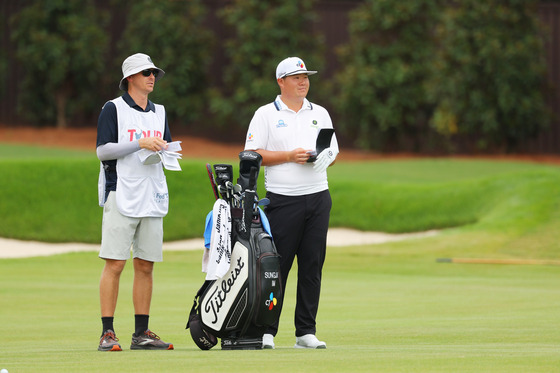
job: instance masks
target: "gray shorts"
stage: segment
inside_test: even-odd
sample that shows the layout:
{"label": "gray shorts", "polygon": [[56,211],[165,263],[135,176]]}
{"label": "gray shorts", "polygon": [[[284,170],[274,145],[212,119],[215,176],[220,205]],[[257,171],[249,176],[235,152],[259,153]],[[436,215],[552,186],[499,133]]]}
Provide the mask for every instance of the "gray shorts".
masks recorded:
{"label": "gray shorts", "polygon": [[132,249],[133,258],[137,258],[152,262],[161,262],[163,259],[162,253],[163,233],[163,218],[159,217],[153,217],[135,218],[122,215],[119,211],[116,204],[116,193],[111,191],[104,206],[102,226],[102,239],[99,257],[104,259],[125,260],[130,258],[131,245]]}

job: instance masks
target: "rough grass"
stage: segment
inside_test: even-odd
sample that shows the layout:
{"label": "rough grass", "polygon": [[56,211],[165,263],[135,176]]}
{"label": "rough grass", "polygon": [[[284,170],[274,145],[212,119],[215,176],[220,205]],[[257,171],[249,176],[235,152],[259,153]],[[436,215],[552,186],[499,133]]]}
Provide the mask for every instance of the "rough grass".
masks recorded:
{"label": "rough grass", "polygon": [[[331,226],[397,233],[461,227],[465,229],[507,231],[514,235],[536,230],[544,224],[555,224],[560,203],[560,171],[558,167],[522,163],[435,159],[429,160],[341,163],[329,170],[329,180],[333,201]],[[0,172],[3,176],[0,187],[4,199],[0,207],[0,215],[6,217],[0,227],[0,236],[53,242],[70,241],[99,243],[102,209],[97,206],[97,182],[99,163],[91,153],[53,151],[31,148],[26,153],[30,158],[15,160],[7,150],[0,151]],[[170,211],[165,220],[165,240],[175,240],[202,236],[204,218],[212,206],[213,198],[203,161],[182,160],[183,172],[166,172],[171,196]],[[259,192],[264,197],[263,178],[261,174]],[[233,163],[236,171],[234,160],[220,160],[224,163]]]}

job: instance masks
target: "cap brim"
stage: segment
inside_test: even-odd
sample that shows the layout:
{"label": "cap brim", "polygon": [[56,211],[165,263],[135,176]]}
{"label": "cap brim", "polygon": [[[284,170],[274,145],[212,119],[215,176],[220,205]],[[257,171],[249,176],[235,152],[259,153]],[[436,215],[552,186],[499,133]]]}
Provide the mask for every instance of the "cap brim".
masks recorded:
{"label": "cap brim", "polygon": [[282,75],[284,76],[278,77],[281,78],[294,75],[303,74],[312,75],[317,73],[317,71],[301,70],[297,70],[292,72]]}

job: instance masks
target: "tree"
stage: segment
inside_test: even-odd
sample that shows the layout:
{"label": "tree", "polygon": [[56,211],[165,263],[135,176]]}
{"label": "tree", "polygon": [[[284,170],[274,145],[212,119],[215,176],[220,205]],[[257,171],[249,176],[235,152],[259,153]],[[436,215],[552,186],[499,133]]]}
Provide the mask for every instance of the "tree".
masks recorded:
{"label": "tree", "polygon": [[224,70],[224,88],[220,90],[214,89],[211,103],[213,111],[224,125],[233,126],[239,129],[246,129],[254,112],[258,107],[274,100],[279,91],[275,76],[276,67],[280,61],[293,55],[302,58],[309,69],[320,70],[321,64],[322,37],[313,33],[314,14],[313,9],[314,0],[288,0],[272,4],[266,1],[254,0],[234,0],[231,5],[225,7],[219,14],[230,29],[233,36],[225,41],[225,52],[230,61]]}
{"label": "tree", "polygon": [[402,150],[398,140],[402,136],[417,142],[413,150],[419,150],[429,138],[450,147],[458,137],[468,143],[475,140],[479,149],[491,149],[513,150],[520,141],[539,132],[549,121],[543,93],[546,80],[546,68],[540,25],[536,12],[538,0],[400,0],[367,0],[350,15],[350,44],[342,50],[340,55],[346,66],[337,77],[340,89],[338,108],[346,120],[340,123],[361,148],[387,149],[386,144],[391,144],[393,149]]}
{"label": "tree", "polygon": [[438,103],[431,123],[436,130],[446,135],[467,134],[476,138],[480,149],[499,147],[507,151],[513,150],[520,141],[537,134],[549,121],[543,93],[546,76],[546,67],[540,25],[536,12],[538,1],[532,0],[462,0],[450,2],[443,15],[441,23],[437,29],[438,44],[429,85],[430,96]]}
{"label": "tree", "polygon": [[[0,70],[3,71],[8,71],[7,66],[8,66],[6,54],[4,50],[0,50]],[[2,74],[1,76],[0,74],[0,88],[0,98],[4,96],[6,92],[5,85],[6,78],[6,74]],[[0,40],[2,39],[3,35],[3,31],[5,28],[4,24],[5,20],[5,15],[4,15],[2,10],[0,8]]]}
{"label": "tree", "polygon": [[206,91],[208,86],[207,75],[211,61],[210,48],[212,41],[212,36],[209,31],[204,28],[203,23],[206,10],[201,0],[182,1],[166,0],[159,1],[141,0],[139,1],[123,1],[129,6],[123,38],[119,43],[120,55],[118,59],[119,66],[126,57],[135,53],[140,52],[150,55],[156,65],[166,71],[165,77],[157,83],[158,87],[150,97],[156,102],[160,102],[165,105],[169,120],[186,125],[200,117],[206,104],[207,98]]}
{"label": "tree", "polygon": [[97,92],[96,85],[105,68],[104,60],[109,40],[103,28],[107,21],[107,15],[95,9],[93,0],[36,0],[11,18],[12,30],[11,36],[16,45],[16,56],[25,71],[19,94],[18,110],[26,117],[42,124],[56,121],[57,127],[67,127],[68,117],[78,110],[90,110]]}
{"label": "tree", "polygon": [[[434,105],[426,96],[425,84],[434,51],[433,34],[433,26],[437,24],[442,4],[442,0],[368,0],[350,13],[350,43],[339,51],[339,56],[344,68],[336,77],[339,89],[339,99],[337,107],[344,119],[340,124],[343,130],[356,140],[355,145],[361,148],[385,150],[390,147],[394,149],[399,147],[399,138],[405,135],[420,140],[419,131],[425,131]],[[419,150],[420,144],[416,144],[414,150]]]}

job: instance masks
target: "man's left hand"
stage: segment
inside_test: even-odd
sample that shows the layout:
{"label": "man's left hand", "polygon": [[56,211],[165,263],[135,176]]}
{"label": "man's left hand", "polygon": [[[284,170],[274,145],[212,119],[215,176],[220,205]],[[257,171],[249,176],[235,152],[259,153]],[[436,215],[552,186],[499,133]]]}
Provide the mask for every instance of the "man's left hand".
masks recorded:
{"label": "man's left hand", "polygon": [[315,160],[313,168],[316,172],[320,173],[326,170],[335,160],[338,153],[334,148],[328,147],[321,152],[317,157],[316,162]]}

